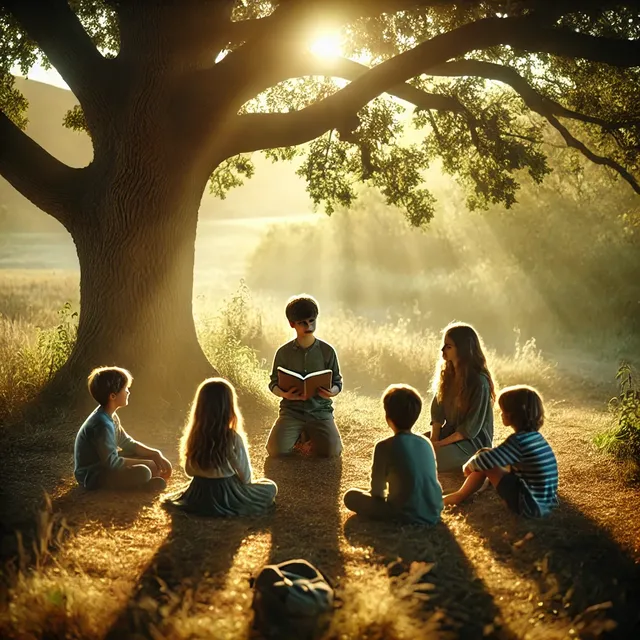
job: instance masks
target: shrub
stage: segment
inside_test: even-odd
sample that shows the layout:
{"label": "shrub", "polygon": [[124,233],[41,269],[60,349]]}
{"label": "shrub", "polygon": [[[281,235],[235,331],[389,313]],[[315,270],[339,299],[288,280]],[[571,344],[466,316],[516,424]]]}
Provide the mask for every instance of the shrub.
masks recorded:
{"label": "shrub", "polygon": [[640,385],[637,371],[627,362],[621,364],[616,375],[619,385],[619,394],[609,401],[609,408],[616,418],[617,425],[610,430],[597,436],[595,441],[597,446],[622,461],[631,465],[634,475],[640,478]]}
{"label": "shrub", "polygon": [[77,332],[78,313],[72,310],[71,302],[66,302],[58,312],[58,324],[52,328],[42,329],[17,320],[0,317],[0,420],[15,419],[24,405],[35,398],[37,394],[67,360],[75,343]]}

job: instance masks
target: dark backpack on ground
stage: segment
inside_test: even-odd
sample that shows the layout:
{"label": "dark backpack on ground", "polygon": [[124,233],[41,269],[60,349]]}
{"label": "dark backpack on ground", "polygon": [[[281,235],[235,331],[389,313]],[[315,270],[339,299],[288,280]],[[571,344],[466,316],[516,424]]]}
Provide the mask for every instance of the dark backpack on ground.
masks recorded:
{"label": "dark backpack on ground", "polygon": [[333,590],[323,575],[315,567],[305,560],[298,559],[277,564],[264,566],[252,581],[254,593],[252,607],[254,611],[254,628],[267,638],[294,638],[302,640],[313,637],[327,625],[333,605]]}

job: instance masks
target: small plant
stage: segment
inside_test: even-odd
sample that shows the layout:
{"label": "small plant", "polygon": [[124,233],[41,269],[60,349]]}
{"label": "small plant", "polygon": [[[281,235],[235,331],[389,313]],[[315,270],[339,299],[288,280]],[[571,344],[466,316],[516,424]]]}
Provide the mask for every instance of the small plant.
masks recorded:
{"label": "small plant", "polygon": [[71,303],[67,300],[58,312],[60,319],[58,325],[50,329],[40,330],[37,342],[37,349],[46,368],[45,373],[46,380],[51,379],[56,372],[64,365],[71,353],[76,341],[78,321],[78,311],[72,311]]}
{"label": "small plant", "polygon": [[628,363],[623,362],[620,366],[616,375],[619,385],[619,394],[609,401],[609,409],[616,416],[617,424],[612,430],[597,436],[595,442],[598,447],[610,453],[619,459],[633,464],[636,472],[640,472],[640,384],[637,371]]}

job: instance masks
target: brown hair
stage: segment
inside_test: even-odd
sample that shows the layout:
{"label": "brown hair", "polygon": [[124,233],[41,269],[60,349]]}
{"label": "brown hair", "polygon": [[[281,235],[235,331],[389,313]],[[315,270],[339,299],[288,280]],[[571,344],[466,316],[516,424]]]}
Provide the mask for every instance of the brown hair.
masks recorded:
{"label": "brown hair", "polygon": [[440,403],[451,394],[455,395],[457,409],[464,414],[468,409],[471,395],[478,383],[478,375],[484,375],[487,379],[489,384],[491,401],[495,402],[495,393],[494,384],[484,354],[482,341],[480,337],[472,326],[464,323],[452,323],[443,329],[443,339],[450,338],[456,347],[460,371],[457,377],[452,361],[437,362],[434,377],[434,390]]}
{"label": "brown hair", "polygon": [[242,416],[238,407],[236,393],[232,384],[223,378],[208,378],[199,385],[192,404],[189,418],[182,437],[180,450],[183,466],[188,462],[204,470],[221,466],[227,460],[233,445],[233,432],[239,433],[243,438]]}
{"label": "brown hair", "polygon": [[408,385],[400,384],[396,384],[388,387],[383,394],[382,399],[386,416],[395,426],[399,430],[407,431],[411,429],[417,420],[421,412],[422,406],[422,400],[416,389]]}
{"label": "brown hair", "polygon": [[285,311],[286,316],[289,322],[294,322],[304,320],[311,317],[316,317],[319,313],[319,307],[317,301],[311,296],[307,294],[300,294],[289,299],[286,306]]}
{"label": "brown hair", "polygon": [[100,367],[93,369],[88,377],[88,388],[91,395],[99,404],[103,406],[107,405],[111,393],[118,394],[126,385],[127,389],[132,384],[133,378],[130,372],[123,368],[112,366],[114,367]]}
{"label": "brown hair", "polygon": [[501,392],[498,399],[499,406],[504,413],[508,415],[511,425],[516,432],[525,431],[538,431],[543,426],[545,415],[543,401],[538,391],[532,387],[525,385],[518,385],[505,388]]}

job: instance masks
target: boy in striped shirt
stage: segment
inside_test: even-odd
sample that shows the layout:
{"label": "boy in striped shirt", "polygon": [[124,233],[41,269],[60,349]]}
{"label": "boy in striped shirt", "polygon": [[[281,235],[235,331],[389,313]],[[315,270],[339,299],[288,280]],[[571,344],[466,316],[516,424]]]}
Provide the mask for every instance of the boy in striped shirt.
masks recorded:
{"label": "boy in striped shirt", "polygon": [[504,425],[513,427],[514,431],[499,447],[481,449],[462,468],[467,479],[459,490],[444,497],[444,505],[458,504],[480,489],[488,479],[511,511],[529,517],[544,517],[557,505],[558,470],[556,458],[549,444],[539,431],[544,422],[544,407],[539,393],[531,387],[524,385],[505,388],[498,399]]}

